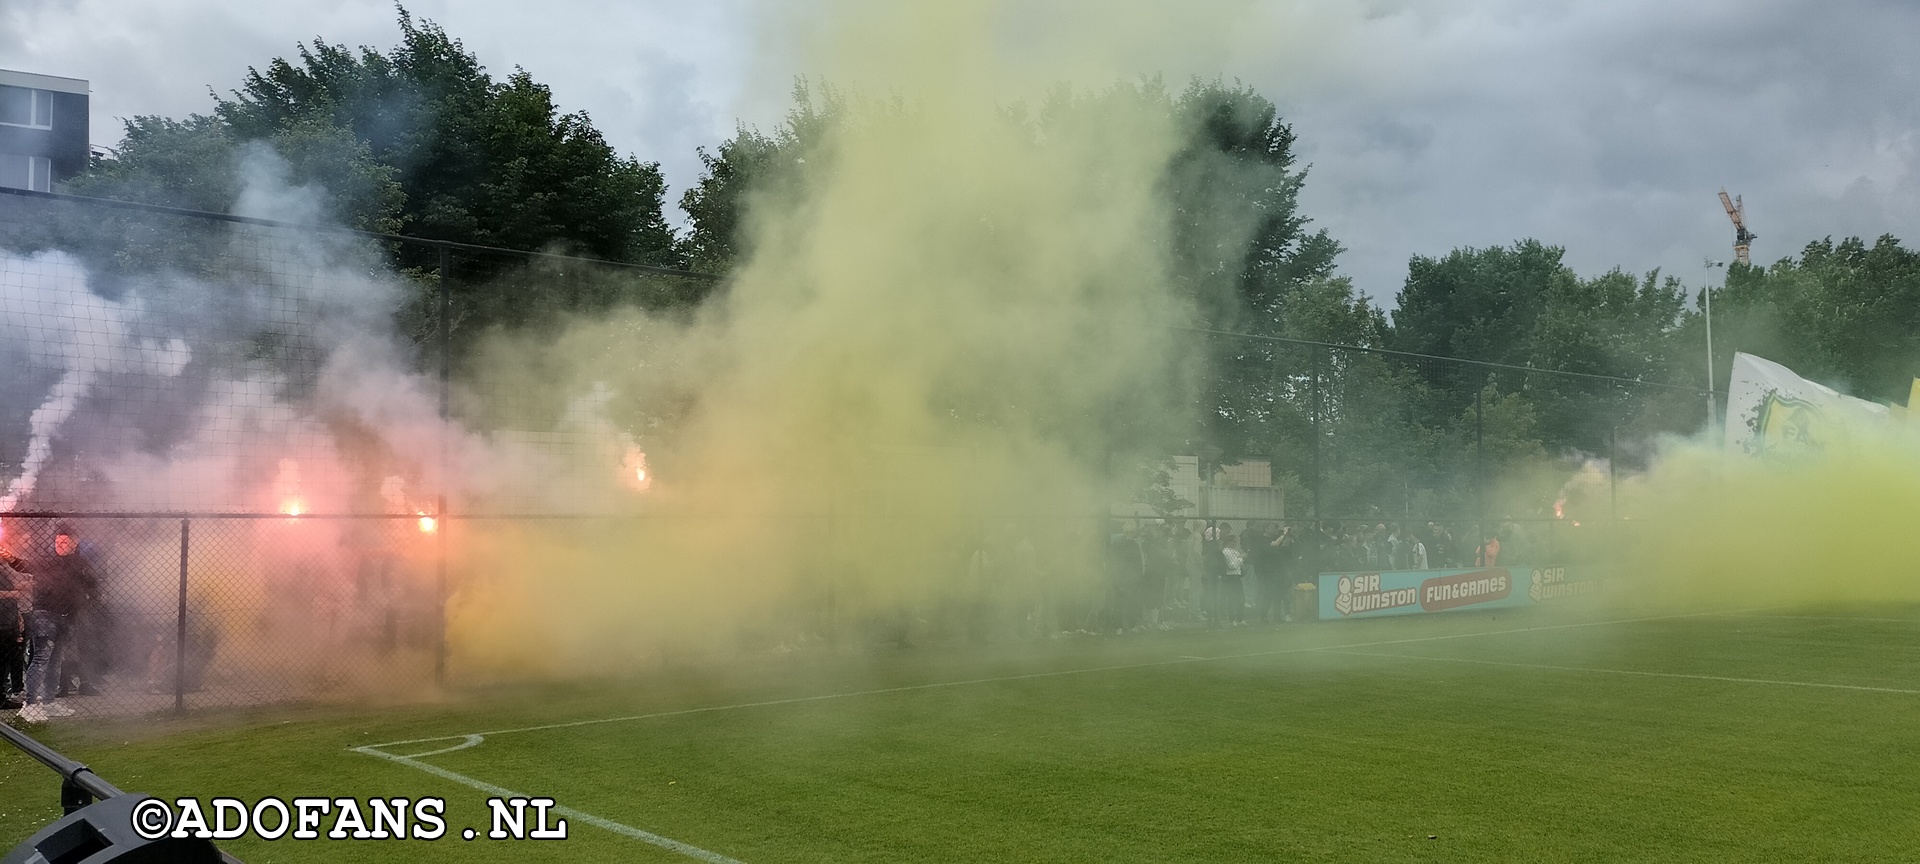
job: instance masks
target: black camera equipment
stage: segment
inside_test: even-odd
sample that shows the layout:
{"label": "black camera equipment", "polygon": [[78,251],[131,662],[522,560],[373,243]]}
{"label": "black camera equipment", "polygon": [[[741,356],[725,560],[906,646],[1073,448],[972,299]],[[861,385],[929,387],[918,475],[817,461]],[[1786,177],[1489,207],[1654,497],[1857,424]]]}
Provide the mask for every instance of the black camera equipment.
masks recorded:
{"label": "black camera equipment", "polygon": [[209,839],[161,837],[147,840],[134,830],[133,819],[136,805],[152,796],[124,792],[93,773],[87,766],[74,762],[12,727],[0,722],[0,737],[62,776],[60,795],[64,816],[38,832],[0,859],[0,864],[144,864],[166,862],[189,864],[240,864],[237,860],[218,850]]}

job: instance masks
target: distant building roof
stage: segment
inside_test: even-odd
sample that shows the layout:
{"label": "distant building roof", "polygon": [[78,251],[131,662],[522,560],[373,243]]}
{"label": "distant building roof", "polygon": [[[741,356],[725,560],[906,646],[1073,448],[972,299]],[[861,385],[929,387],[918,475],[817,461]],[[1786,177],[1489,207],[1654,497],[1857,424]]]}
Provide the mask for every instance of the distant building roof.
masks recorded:
{"label": "distant building roof", "polygon": [[12,70],[0,69],[0,85],[10,86],[86,95],[90,93],[89,82],[85,80]]}

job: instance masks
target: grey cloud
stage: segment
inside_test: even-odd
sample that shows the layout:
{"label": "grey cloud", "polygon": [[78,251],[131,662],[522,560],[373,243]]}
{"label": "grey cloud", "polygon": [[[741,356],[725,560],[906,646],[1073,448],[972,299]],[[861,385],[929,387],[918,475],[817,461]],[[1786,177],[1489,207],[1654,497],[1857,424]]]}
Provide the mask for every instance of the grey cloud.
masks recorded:
{"label": "grey cloud", "polygon": [[[1336,76],[1307,76],[1286,62],[1247,58],[1249,81],[1281,96],[1314,169],[1305,194],[1307,209],[1351,248],[1343,264],[1365,291],[1387,299],[1399,288],[1408,256],[1442,254],[1457,245],[1487,246],[1529,235],[1567,246],[1569,263],[1586,273],[1619,265],[1638,272],[1658,268],[1698,283],[1702,257],[1727,258],[1732,231],[1714,196],[1722,185],[1745,196],[1760,241],[1754,254],[1770,261],[1828,234],[1890,232],[1917,240],[1914,146],[1920,108],[1909,96],[1920,81],[1908,42],[1920,28],[1920,7],[1895,2],[1736,4],[1481,3],[1385,4],[1357,12],[1340,34],[1336,52],[1363,58]],[[1390,131],[1413,117],[1433,127],[1427,147],[1395,149]]]}
{"label": "grey cloud", "polygon": [[[465,43],[497,77],[520,65],[551,87],[562,110],[588,110],[614,146],[645,161],[660,161],[672,187],[670,200],[698,175],[695,146],[716,142],[730,132],[743,43],[729,19],[734,3],[596,2],[534,4],[414,0],[406,5],[416,16],[437,21]],[[246,69],[295,52],[297,43],[315,40],[388,48],[399,41],[393,5],[385,0],[350,0],[335,4],[256,4],[225,0],[150,0],[135,4],[93,0],[12,0],[0,6],[0,46],[6,67],[88,79],[93,87],[92,138],[98,145],[118,142],[121,118],[147,114],[178,116],[211,109],[209,90],[224,94],[237,86]]]}
{"label": "grey cloud", "polygon": [[[1272,0],[1259,19],[1235,23],[1232,49],[1203,59],[1208,66],[1163,70],[1242,79],[1274,97],[1299,134],[1302,160],[1313,165],[1303,202],[1308,214],[1350,248],[1341,265],[1364,290],[1385,300],[1400,288],[1408,256],[1534,237],[1568,247],[1568,261],[1581,271],[1663,269],[1697,283],[1702,257],[1726,258],[1732,233],[1714,195],[1722,185],[1746,198],[1761,260],[1774,260],[1826,235],[1894,233],[1920,242],[1920,61],[1910,42],[1920,30],[1920,5],[1900,0],[1741,2],[1474,0],[1372,0],[1364,5]],[[564,110],[585,109],[620,150],[663,165],[673,201],[699,174],[694,148],[724,140],[742,114],[750,124],[777,121],[793,61],[761,51],[766,29],[799,13],[789,3],[761,0],[691,3],[417,1],[408,8],[444,24],[498,74],[519,64],[552,87]],[[207,88],[230,89],[244,71],[310,38],[387,47],[398,38],[385,0],[360,0],[324,7],[215,0],[13,0],[0,8],[0,45],[10,66],[90,78],[95,88],[95,141],[113,143],[116,116],[207,110]]]}

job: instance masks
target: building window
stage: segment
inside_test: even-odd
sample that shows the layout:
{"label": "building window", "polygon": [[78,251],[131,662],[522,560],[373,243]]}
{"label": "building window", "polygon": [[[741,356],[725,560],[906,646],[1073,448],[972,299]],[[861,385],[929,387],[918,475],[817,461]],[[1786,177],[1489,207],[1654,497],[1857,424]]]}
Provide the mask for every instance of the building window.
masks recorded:
{"label": "building window", "polygon": [[52,95],[50,91],[0,85],[0,124],[45,129],[51,129],[51,113]]}
{"label": "building window", "polygon": [[51,161],[48,157],[0,154],[0,186],[11,188],[48,192],[52,192],[51,173]]}

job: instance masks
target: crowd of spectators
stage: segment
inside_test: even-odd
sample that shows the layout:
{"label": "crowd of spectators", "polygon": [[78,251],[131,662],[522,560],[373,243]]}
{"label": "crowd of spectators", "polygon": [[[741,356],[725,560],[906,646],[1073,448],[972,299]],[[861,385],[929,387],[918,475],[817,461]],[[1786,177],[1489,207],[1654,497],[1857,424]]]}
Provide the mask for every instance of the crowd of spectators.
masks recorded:
{"label": "crowd of spectators", "polygon": [[0,547],[0,708],[17,709],[23,722],[38,722],[75,713],[55,700],[71,695],[91,695],[95,687],[102,644],[99,582],[72,529],[64,523],[56,527],[50,554],[26,558]]}
{"label": "crowd of spectators", "polygon": [[1199,520],[1117,520],[1109,535],[1107,546],[1108,595],[1105,608],[1078,629],[1120,632],[1153,628],[1166,629],[1180,613],[1211,628],[1284,623],[1312,611],[1293,609],[1297,585],[1314,583],[1319,573],[1463,568],[1497,565],[1503,557],[1512,560],[1512,546],[1527,534],[1513,523],[1490,523],[1484,537],[1472,526],[1386,522]]}

